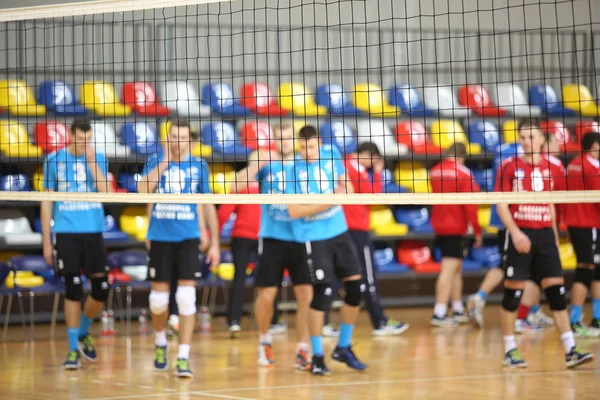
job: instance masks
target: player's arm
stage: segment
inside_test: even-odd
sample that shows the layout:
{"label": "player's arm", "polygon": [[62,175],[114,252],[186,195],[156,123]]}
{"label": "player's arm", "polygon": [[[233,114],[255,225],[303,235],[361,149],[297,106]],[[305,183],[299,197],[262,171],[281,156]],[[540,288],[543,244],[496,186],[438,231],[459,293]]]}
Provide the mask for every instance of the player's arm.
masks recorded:
{"label": "player's arm", "polygon": [[[51,235],[51,223],[53,215],[53,201],[42,201],[40,205],[40,218],[42,233],[42,239],[43,255],[46,262],[51,265],[53,264],[53,245]],[[47,191],[52,192],[52,189]]]}
{"label": "player's arm", "polygon": [[93,180],[96,187],[97,192],[108,193],[112,192],[112,189],[107,177],[108,173],[108,165],[107,161],[103,156],[98,160],[95,150],[89,143],[86,149],[86,162],[91,175]]}
{"label": "player's arm", "polygon": [[235,177],[235,181],[231,184],[229,188],[231,192],[238,192],[244,189],[252,183],[257,182],[257,177],[260,170],[270,159],[272,154],[270,151],[266,152],[260,152],[259,150],[252,152],[248,158],[246,167],[236,173]]}
{"label": "player's arm", "polygon": [[305,217],[317,214],[326,210],[332,207],[332,205],[311,204],[311,205],[294,204],[290,204],[288,207],[288,212],[291,218],[293,219]]}
{"label": "player's arm", "polygon": [[167,157],[165,157],[148,171],[147,173],[141,175],[137,183],[137,189],[138,193],[154,193],[159,183],[161,177],[167,169],[169,164]]}
{"label": "player's arm", "polygon": [[203,208],[207,223],[211,240],[207,252],[207,259],[210,263],[212,269],[216,268],[220,263],[220,233],[218,220],[217,215],[216,208],[214,204],[204,204]]}
{"label": "player's arm", "polygon": [[558,216],[556,208],[554,204],[550,204],[550,209],[552,221],[552,226],[555,237],[555,239],[557,247],[558,247],[560,242],[559,237],[558,220]]}

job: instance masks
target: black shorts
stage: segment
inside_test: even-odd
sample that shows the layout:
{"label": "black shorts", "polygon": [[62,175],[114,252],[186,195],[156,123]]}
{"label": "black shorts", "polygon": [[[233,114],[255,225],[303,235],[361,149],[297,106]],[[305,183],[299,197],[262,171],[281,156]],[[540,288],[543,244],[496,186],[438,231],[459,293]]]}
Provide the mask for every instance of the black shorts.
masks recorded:
{"label": "black shorts", "polygon": [[270,238],[259,238],[258,249],[258,262],[256,268],[256,272],[255,287],[279,287],[283,280],[284,270],[287,269],[294,285],[312,284],[311,276],[306,261],[304,246],[302,243],[284,241]]}
{"label": "black shorts", "polygon": [[352,238],[349,232],[344,232],[343,234],[326,240],[318,241],[306,242],[306,253],[308,266],[313,280],[313,284],[330,284],[334,276],[341,280],[354,275],[361,275],[360,266],[360,261]]}
{"label": "black shorts", "polygon": [[506,257],[506,246],[507,248],[506,239],[506,230],[504,229],[500,229],[497,234],[497,238],[499,250],[500,258],[500,264],[494,267],[503,267],[505,263]]}
{"label": "black shorts", "polygon": [[556,245],[553,228],[546,229],[522,229],[522,232],[528,236],[531,242],[531,248],[529,253],[525,254],[518,253],[513,244],[509,233],[507,231],[505,242],[505,258],[504,267],[506,280],[521,281],[529,279],[535,281],[540,281],[543,279],[553,277],[563,277],[563,273],[560,258],[559,251]]}
{"label": "black shorts", "polygon": [[462,259],[468,254],[468,247],[466,238],[464,236],[456,235],[437,235],[436,238],[436,244],[440,247],[442,256],[443,257]]}
{"label": "black shorts", "polygon": [[178,280],[199,280],[202,276],[202,261],[199,247],[200,239],[190,239],[185,241],[175,242],[151,241],[149,253],[148,268],[148,280],[158,282],[171,282],[174,277]]}
{"label": "black shorts", "polygon": [[575,252],[578,264],[584,264],[593,265],[594,263],[597,252],[597,232],[596,228],[583,228],[569,227],[568,230],[572,246]]}
{"label": "black shorts", "polygon": [[62,275],[80,275],[82,271],[88,277],[99,274],[108,274],[109,268],[107,265],[106,252],[102,233],[84,234],[80,233],[76,234],[59,233],[55,235],[54,242],[54,268]]}

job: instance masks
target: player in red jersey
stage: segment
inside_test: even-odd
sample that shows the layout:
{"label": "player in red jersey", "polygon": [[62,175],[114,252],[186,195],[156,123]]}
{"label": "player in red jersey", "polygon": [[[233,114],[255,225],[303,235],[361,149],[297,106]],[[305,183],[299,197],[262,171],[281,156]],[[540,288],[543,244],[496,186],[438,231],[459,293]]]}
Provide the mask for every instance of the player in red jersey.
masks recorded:
{"label": "player in red jersey", "polygon": [[[436,300],[431,325],[440,327],[447,326],[453,326],[470,321],[465,313],[464,306],[462,300],[453,300],[453,318],[448,317],[448,303],[451,296],[451,292],[457,284],[462,288],[462,260],[468,249],[465,236],[470,225],[475,235],[474,247],[480,247],[482,243],[481,229],[478,222],[477,205],[433,205],[431,215],[431,223],[436,236],[436,241],[442,252],[441,271],[436,282]],[[456,143],[448,149],[446,158],[432,168],[429,173],[433,193],[479,192],[479,187],[475,182],[469,169],[464,166],[467,154],[465,145],[461,143]]]}
{"label": "player in red jersey", "polygon": [[[563,274],[558,249],[558,237],[555,223],[556,219],[555,210],[553,204],[498,204],[497,208],[499,216],[506,227],[505,255],[504,266],[505,270],[504,293],[501,312],[501,322],[504,335],[505,358],[503,365],[514,368],[524,368],[528,365],[523,359],[517,347],[514,334],[514,327],[517,311],[526,280],[531,276],[540,278],[541,285],[549,302],[565,351],[567,369],[593,360],[593,354],[580,352],[576,347],[567,312]],[[505,160],[498,171],[495,190],[499,192],[539,192],[552,190],[551,162],[540,153],[545,140],[542,131],[534,121],[525,120],[520,123],[518,129],[520,143],[524,151],[523,155]]]}

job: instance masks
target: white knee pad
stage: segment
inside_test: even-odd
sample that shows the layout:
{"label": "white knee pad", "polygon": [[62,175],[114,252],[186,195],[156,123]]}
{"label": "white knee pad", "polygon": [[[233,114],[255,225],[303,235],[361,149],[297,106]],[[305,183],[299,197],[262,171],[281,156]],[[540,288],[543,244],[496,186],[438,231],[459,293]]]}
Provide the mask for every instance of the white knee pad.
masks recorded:
{"label": "white knee pad", "polygon": [[185,316],[188,315],[194,315],[196,312],[196,288],[192,286],[178,286],[175,296],[178,307],[179,315]]}
{"label": "white knee pad", "polygon": [[169,303],[169,292],[161,292],[151,290],[149,297],[149,307],[151,312],[156,315],[160,315],[167,312]]}

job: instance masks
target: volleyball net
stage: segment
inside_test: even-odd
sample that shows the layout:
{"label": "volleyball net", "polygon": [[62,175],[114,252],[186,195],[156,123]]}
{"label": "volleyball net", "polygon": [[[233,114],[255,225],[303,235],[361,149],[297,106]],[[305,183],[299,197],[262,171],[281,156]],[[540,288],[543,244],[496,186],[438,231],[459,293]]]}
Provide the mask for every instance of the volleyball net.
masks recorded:
{"label": "volleyball net", "polygon": [[[498,167],[503,159],[523,153],[517,126],[522,119],[532,119],[543,134],[543,155],[557,158],[566,166],[576,157],[599,157],[583,147],[584,137],[600,133],[597,70],[600,6],[592,0],[515,2],[359,0],[299,1],[258,0],[254,1],[174,0],[166,3],[153,0],[111,0],[0,10],[0,200],[100,201],[107,203],[211,203],[432,204],[561,203],[598,202],[600,191],[575,189],[569,183],[552,191],[499,192],[494,190]],[[297,157],[306,156],[306,141],[299,132],[306,126],[313,127],[323,145],[316,158],[323,167],[355,162],[377,191],[366,195],[335,190],[336,181],[317,173],[317,190],[255,194],[242,191],[256,176],[238,172],[255,162],[268,169],[278,163],[281,147],[290,147]],[[477,189],[462,194],[453,189],[433,193],[429,170],[447,157],[465,161]],[[171,161],[188,152],[192,155],[170,163],[156,176],[147,173],[167,156]],[[298,175],[275,176],[269,172],[265,178],[298,187]],[[91,135],[79,135],[70,128],[90,125]],[[544,178],[559,180],[565,177],[544,172]],[[96,161],[93,168],[85,155],[92,155]]]}

